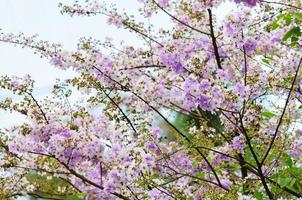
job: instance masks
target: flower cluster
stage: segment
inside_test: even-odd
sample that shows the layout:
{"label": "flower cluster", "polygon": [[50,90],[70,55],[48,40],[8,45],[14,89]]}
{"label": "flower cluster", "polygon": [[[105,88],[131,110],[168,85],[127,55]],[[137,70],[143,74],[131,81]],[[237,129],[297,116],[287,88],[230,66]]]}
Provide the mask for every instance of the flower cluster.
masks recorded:
{"label": "flower cluster", "polygon": [[[160,11],[170,17],[173,28],[157,30],[153,26],[139,23],[126,13],[122,14],[115,8],[94,0],[88,0],[81,4],[77,1],[71,6],[60,4],[63,13],[74,15],[91,15],[102,14],[108,16],[108,24],[129,30],[146,42],[140,47],[125,45],[118,48],[108,41],[104,43],[108,51],[102,52],[98,41],[82,39],[77,50],[66,50],[60,45],[38,40],[36,36],[28,37],[23,34],[0,34],[0,41],[30,48],[49,60],[50,64],[62,70],[71,69],[78,73],[76,77],[63,81],[60,86],[56,85],[51,96],[39,102],[33,94],[34,83],[28,75],[23,78],[3,76],[0,81],[0,87],[20,96],[19,103],[8,97],[0,103],[0,108],[17,112],[27,117],[26,123],[3,130],[0,136],[0,199],[6,199],[27,195],[40,198],[71,199],[196,199],[291,199],[301,197],[302,152],[301,121],[301,21],[300,4],[295,1],[277,1],[235,0],[234,8],[221,22],[217,20],[217,9],[224,5],[222,0],[208,1],[140,0],[142,15],[151,18]],[[75,104],[68,100],[72,95],[79,99]],[[279,9],[285,11],[281,15]]]}

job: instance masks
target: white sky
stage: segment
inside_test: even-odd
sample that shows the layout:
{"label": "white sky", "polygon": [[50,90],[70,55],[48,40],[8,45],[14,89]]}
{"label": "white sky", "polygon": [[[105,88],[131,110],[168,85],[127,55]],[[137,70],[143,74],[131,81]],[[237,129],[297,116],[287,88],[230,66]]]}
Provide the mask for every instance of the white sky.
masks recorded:
{"label": "white sky", "polygon": [[[40,39],[49,41],[62,43],[66,49],[72,50],[76,48],[77,42],[80,37],[86,36],[90,36],[96,39],[104,40],[105,36],[109,36],[117,41],[125,40],[130,44],[134,44],[138,41],[135,36],[127,31],[121,29],[117,30],[115,27],[106,25],[106,19],[104,16],[84,17],[71,17],[67,15],[61,15],[58,5],[59,2],[67,2],[71,3],[73,1],[45,0],[0,0],[0,27],[5,32],[10,32],[14,33],[23,32],[27,35],[32,35],[38,33]],[[36,82],[35,87],[35,95],[39,98],[49,94],[51,86],[55,83],[56,78],[63,78],[72,77],[73,73],[69,71],[63,71],[52,67],[46,59],[42,59],[38,56],[33,54],[33,50],[25,49],[8,44],[0,43],[0,75],[15,75],[22,76],[29,73]],[[14,124],[16,122],[15,118],[20,116],[13,115],[7,112],[0,111],[0,127]],[[130,8],[138,6],[135,0],[123,1],[119,0],[119,5],[126,6]],[[0,99],[8,95],[0,89]]]}
{"label": "white sky", "polygon": [[[0,0],[0,28],[5,32],[17,33],[22,32],[28,35],[32,35],[38,33],[40,39],[49,41],[62,43],[66,49],[72,50],[76,48],[77,42],[80,37],[87,36],[97,39],[104,40],[107,35],[113,38],[117,43],[122,40],[127,44],[136,45],[139,41],[135,34],[130,33],[126,30],[120,29],[107,25],[105,16],[79,17],[71,17],[67,15],[61,15],[58,5],[59,2],[72,3],[72,0]],[[0,75],[15,75],[22,76],[29,73],[36,82],[34,94],[38,99],[49,94],[51,86],[55,83],[56,78],[65,78],[72,77],[73,73],[69,71],[64,71],[53,68],[47,61],[34,54],[32,50],[28,49],[24,49],[8,44],[0,43]],[[120,9],[125,8],[128,13],[135,14],[137,9],[141,4],[137,3],[137,0],[108,0],[105,2],[116,3]],[[0,128],[6,126],[14,124],[19,117],[6,112],[0,111]],[[169,18],[162,13],[153,19],[160,27],[169,26]],[[220,17],[231,9],[231,5],[226,5],[219,9]],[[0,90],[0,100],[8,94]]]}
{"label": "white sky", "polygon": [[[126,31],[118,30],[114,27],[106,25],[106,20],[104,16],[88,17],[71,17],[67,15],[61,15],[58,6],[59,0],[0,0],[0,28],[2,28],[4,32],[10,32],[17,33],[21,31],[28,35],[39,33],[40,39],[62,43],[66,48],[71,50],[76,48],[76,45],[79,38],[85,36],[90,36],[94,38],[103,40],[107,36],[120,40],[130,38],[127,42],[135,42],[135,37],[134,37]],[[38,87],[44,87],[52,84],[56,77],[64,77],[69,74],[55,69],[48,64],[48,61],[41,59],[32,53],[32,50],[15,47],[9,44],[0,43],[0,75],[7,74],[23,75],[27,73],[31,74],[36,81]],[[128,3],[132,2],[135,6],[135,0],[129,0]]]}

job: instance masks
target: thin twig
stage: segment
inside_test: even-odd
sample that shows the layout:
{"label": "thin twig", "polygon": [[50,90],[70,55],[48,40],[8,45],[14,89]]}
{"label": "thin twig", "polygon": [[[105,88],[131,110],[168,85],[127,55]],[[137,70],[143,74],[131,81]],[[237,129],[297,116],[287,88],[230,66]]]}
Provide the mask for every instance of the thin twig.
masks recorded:
{"label": "thin twig", "polygon": [[300,10],[302,10],[302,8],[297,6],[295,6],[291,4],[284,3],[280,2],[275,2],[263,0],[260,0],[261,3],[274,4],[281,5],[293,8]]}
{"label": "thin twig", "polygon": [[209,16],[210,30],[211,33],[210,34],[212,41],[214,52],[215,57],[218,68],[218,69],[222,69],[221,61],[220,59],[219,52],[216,39],[214,32],[213,21],[212,16],[212,12],[209,8],[208,11]]}
{"label": "thin twig", "polygon": [[202,34],[207,35],[209,36],[210,34],[205,32],[193,27],[177,18],[171,14],[165,9],[158,4],[155,0],[152,0],[155,5],[159,8],[165,13],[173,19],[183,25],[197,32]]}
{"label": "thin twig", "polygon": [[286,100],[282,113],[279,119],[279,121],[274,134],[272,139],[266,152],[261,162],[261,166],[264,163],[277,137],[280,126],[281,127],[283,119],[284,116],[288,105],[290,100],[291,94],[294,88],[295,83],[298,75],[302,60],[302,56],[299,62],[299,63],[295,72],[294,78],[292,82],[291,87]]}

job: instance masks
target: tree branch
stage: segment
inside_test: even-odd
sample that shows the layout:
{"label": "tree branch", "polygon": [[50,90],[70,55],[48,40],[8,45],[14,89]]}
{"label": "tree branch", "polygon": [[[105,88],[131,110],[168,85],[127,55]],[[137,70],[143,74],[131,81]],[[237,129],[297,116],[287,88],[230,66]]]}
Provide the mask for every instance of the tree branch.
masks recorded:
{"label": "tree branch", "polygon": [[211,36],[213,46],[214,52],[215,57],[218,68],[218,69],[222,69],[221,61],[220,59],[217,43],[216,38],[214,32],[213,21],[212,16],[212,12],[209,8],[208,10],[209,17],[210,29],[210,38]]}
{"label": "tree branch", "polygon": [[183,25],[199,33],[206,35],[210,35],[210,34],[195,28],[184,22],[177,18],[171,14],[157,3],[155,0],[152,0],[155,5],[159,8],[165,13],[173,19]]}
{"label": "tree branch", "polygon": [[279,121],[274,134],[272,139],[266,152],[261,162],[261,166],[264,163],[277,137],[280,126],[281,127],[284,115],[285,115],[285,112],[290,100],[291,94],[294,88],[295,83],[298,75],[302,60],[302,56],[299,62],[299,63],[295,72],[294,78],[292,82],[291,87],[286,100],[281,116],[280,115]]}

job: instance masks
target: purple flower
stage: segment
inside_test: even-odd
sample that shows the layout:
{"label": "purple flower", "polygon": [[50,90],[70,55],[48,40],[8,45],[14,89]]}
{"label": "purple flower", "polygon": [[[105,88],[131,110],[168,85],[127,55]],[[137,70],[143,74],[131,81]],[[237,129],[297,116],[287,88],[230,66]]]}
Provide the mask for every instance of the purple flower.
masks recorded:
{"label": "purple flower", "polygon": [[228,188],[233,184],[230,180],[221,180],[221,183],[223,187]]}
{"label": "purple flower", "polygon": [[196,3],[194,3],[192,7],[192,11],[196,13],[196,12],[200,12],[202,9],[202,4],[198,2]]}
{"label": "purple flower", "polygon": [[200,87],[199,87],[201,91],[204,91],[202,92],[207,91],[210,89],[211,84],[207,79],[203,79],[200,83]]}
{"label": "purple flower", "polygon": [[108,19],[107,22],[109,25],[114,25],[118,27],[122,26],[123,23],[122,20],[117,17],[118,15],[117,14],[115,15],[112,14]]}
{"label": "purple flower", "polygon": [[149,150],[153,150],[154,151],[158,149],[155,143],[152,141],[153,142],[149,142],[146,146],[147,149]]}
{"label": "purple flower", "polygon": [[13,143],[8,145],[9,151],[10,152],[17,152],[19,150],[19,146],[17,144]]}
{"label": "purple flower", "polygon": [[104,187],[105,191],[109,193],[113,192],[116,188],[116,186],[115,186],[113,181],[111,180],[109,180],[105,182]]}
{"label": "purple flower", "polygon": [[257,41],[253,39],[249,39],[245,42],[244,46],[246,53],[247,54],[249,55],[253,53],[256,49],[257,45]]}
{"label": "purple flower", "polygon": [[160,198],[161,192],[158,190],[153,188],[152,190],[148,191],[149,196],[153,198],[154,199]]}
{"label": "purple flower", "polygon": [[234,29],[231,25],[230,23],[226,22],[224,23],[224,27],[226,31],[229,35],[232,35],[234,33]]}
{"label": "purple flower", "polygon": [[143,158],[143,162],[147,164],[148,165],[153,165],[155,161],[153,157],[149,154],[145,154]]}
{"label": "purple flower", "polygon": [[156,138],[160,137],[161,135],[161,129],[159,127],[155,127],[151,130],[153,131],[151,132],[153,137]]}
{"label": "purple flower", "polygon": [[212,107],[211,104],[210,100],[207,96],[202,94],[199,98],[199,103],[202,109],[208,111],[210,111]]}
{"label": "purple flower", "polygon": [[121,178],[117,170],[114,169],[110,171],[109,174],[109,175],[113,180],[118,181],[121,179]]}
{"label": "purple flower", "polygon": [[262,171],[264,175],[266,175],[267,167],[263,165],[261,168],[261,172]]}
{"label": "purple flower", "polygon": [[296,132],[298,136],[302,136],[302,130],[297,130]]}
{"label": "purple flower", "polygon": [[240,83],[236,83],[235,87],[234,85],[233,93],[238,96],[242,96],[240,97],[244,96],[245,92],[245,87]]}
{"label": "purple flower", "polygon": [[169,0],[159,0],[158,2],[160,6],[164,8],[169,6]]}
{"label": "purple flower", "polygon": [[179,73],[184,72],[184,68],[182,64],[179,62],[175,63],[175,64],[173,68],[176,73]]}
{"label": "purple flower", "polygon": [[193,97],[190,93],[186,93],[184,96],[184,105],[182,105],[186,107],[186,109],[190,110],[195,108],[196,105],[195,100],[196,102],[196,98]]}
{"label": "purple flower", "polygon": [[302,149],[302,141],[300,138],[292,142],[291,147],[291,149],[287,151],[288,154],[295,158],[297,158],[301,157]]}
{"label": "purple flower", "polygon": [[51,58],[50,61],[51,64],[57,66],[61,66],[63,63],[62,59],[60,57],[56,56],[55,56]]}
{"label": "purple flower", "polygon": [[245,143],[244,139],[242,135],[240,135],[235,137],[234,137],[230,146],[231,148],[232,149],[238,152],[242,153],[244,149]]}
{"label": "purple flower", "polygon": [[299,153],[297,151],[293,150],[289,150],[285,152],[287,152],[287,154],[288,154],[294,158],[299,158]]}
{"label": "purple flower", "polygon": [[168,66],[172,68],[176,73],[179,73],[184,72],[184,67],[180,61],[179,56],[178,54],[169,52],[168,53],[164,53],[160,55],[160,60],[163,64]]}
{"label": "purple flower", "polygon": [[274,44],[282,42],[281,41],[281,37],[277,36],[276,35],[273,39],[272,37],[271,43]]}
{"label": "purple flower", "polygon": [[235,3],[242,3],[247,6],[254,7],[252,6],[256,6],[257,2],[257,0],[234,0]]}

